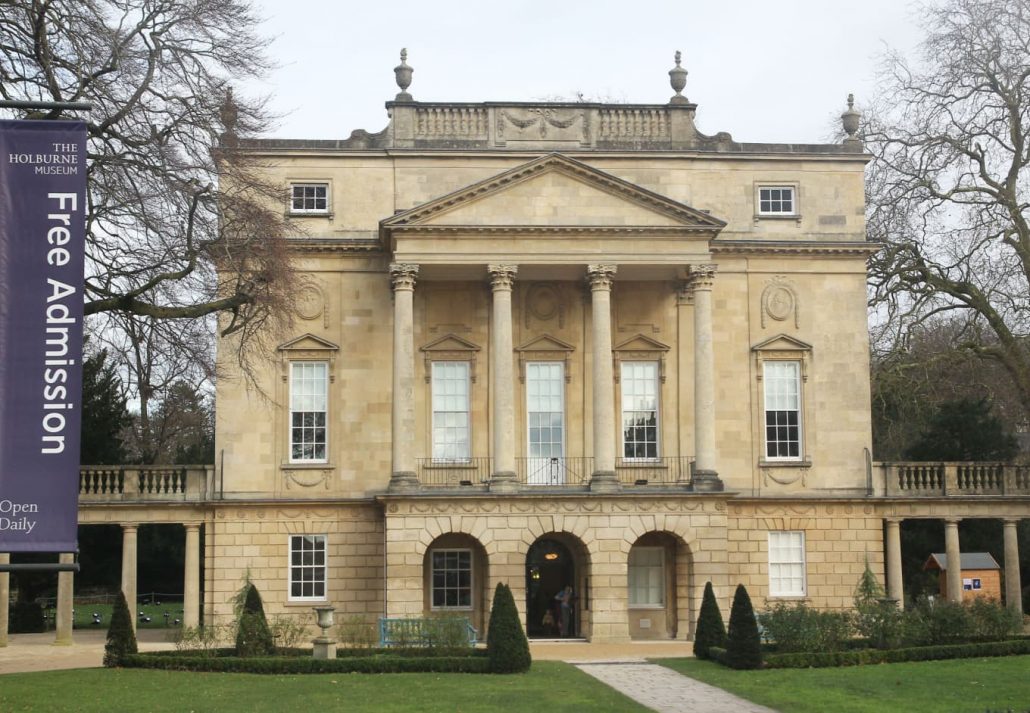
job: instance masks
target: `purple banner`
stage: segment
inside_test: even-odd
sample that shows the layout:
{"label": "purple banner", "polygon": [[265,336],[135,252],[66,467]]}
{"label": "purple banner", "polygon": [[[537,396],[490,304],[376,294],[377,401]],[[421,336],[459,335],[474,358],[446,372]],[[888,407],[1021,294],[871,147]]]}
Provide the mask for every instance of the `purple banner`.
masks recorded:
{"label": "purple banner", "polygon": [[0,121],[0,552],[77,552],[77,506],[79,474],[86,166],[86,130],[83,121]]}

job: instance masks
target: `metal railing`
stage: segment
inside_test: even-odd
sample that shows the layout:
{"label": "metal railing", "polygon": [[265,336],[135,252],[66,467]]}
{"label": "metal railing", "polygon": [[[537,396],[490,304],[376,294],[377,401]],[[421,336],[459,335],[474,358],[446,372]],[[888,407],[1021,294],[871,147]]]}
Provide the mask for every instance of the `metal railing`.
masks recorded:
{"label": "metal railing", "polygon": [[491,473],[492,458],[486,457],[473,457],[464,459],[423,458],[416,461],[417,470],[416,474],[420,485],[430,487],[453,487],[470,486],[488,483]]}
{"label": "metal railing", "polygon": [[657,485],[688,484],[692,478],[693,457],[685,456],[674,456],[645,459],[635,459],[617,458],[616,463],[616,473],[619,481],[625,484],[640,485],[659,484]]}
{"label": "metal railing", "polygon": [[517,477],[518,482],[524,484],[532,486],[576,486],[588,483],[593,469],[593,458],[587,457],[533,457],[516,459]]}

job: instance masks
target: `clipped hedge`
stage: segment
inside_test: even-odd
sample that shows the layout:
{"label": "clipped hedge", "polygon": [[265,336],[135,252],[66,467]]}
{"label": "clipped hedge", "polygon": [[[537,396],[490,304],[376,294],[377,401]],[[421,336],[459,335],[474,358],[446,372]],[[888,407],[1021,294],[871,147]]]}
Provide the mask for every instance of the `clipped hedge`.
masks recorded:
{"label": "clipped hedge", "polygon": [[[911,662],[968,658],[980,658],[1030,654],[1030,638],[1023,637],[1014,640],[888,649],[877,649],[873,648],[825,653],[791,653],[781,654],[769,653],[764,656],[764,668],[822,668],[874,664]],[[726,648],[710,647],[709,653],[712,660],[728,666]]]}
{"label": "clipped hedge", "polygon": [[233,656],[192,656],[176,652],[161,652],[162,655],[146,654],[129,655],[122,659],[121,665],[128,668],[140,668],[200,672],[273,674],[375,673],[431,672],[436,673],[490,673],[490,660],[484,655],[444,656],[426,656],[366,655],[344,656],[328,660],[315,659],[309,656],[250,657],[244,658]]}

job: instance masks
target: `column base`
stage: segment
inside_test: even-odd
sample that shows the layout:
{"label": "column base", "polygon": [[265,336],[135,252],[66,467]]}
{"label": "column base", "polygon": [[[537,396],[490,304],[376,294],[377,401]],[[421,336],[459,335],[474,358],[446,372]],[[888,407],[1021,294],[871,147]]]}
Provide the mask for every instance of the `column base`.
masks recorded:
{"label": "column base", "polygon": [[488,486],[490,492],[510,493],[518,490],[517,475],[513,472],[498,472],[492,474]]}
{"label": "column base", "polygon": [[388,490],[392,492],[414,490],[419,487],[419,482],[414,472],[406,471],[399,471],[391,474]]}
{"label": "column base", "polygon": [[696,470],[693,475],[692,488],[695,492],[721,492],[725,489],[723,482],[719,477],[717,472],[713,470]]}
{"label": "column base", "polygon": [[73,646],[74,642],[71,638],[66,639],[58,639],[52,642],[52,646],[65,647],[69,646]]}
{"label": "column base", "polygon": [[321,660],[331,660],[336,658],[337,648],[337,643],[326,639],[317,638],[313,642],[313,658]]}
{"label": "column base", "polygon": [[589,488],[591,492],[599,492],[606,493],[617,492],[621,490],[621,485],[614,471],[595,471],[591,476],[589,484]]}

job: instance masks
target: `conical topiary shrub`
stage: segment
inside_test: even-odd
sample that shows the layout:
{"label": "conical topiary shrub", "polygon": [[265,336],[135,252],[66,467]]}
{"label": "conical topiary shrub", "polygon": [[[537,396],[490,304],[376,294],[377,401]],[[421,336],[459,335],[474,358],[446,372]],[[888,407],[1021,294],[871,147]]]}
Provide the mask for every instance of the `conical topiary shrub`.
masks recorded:
{"label": "conical topiary shrub", "polygon": [[491,671],[495,673],[507,673],[526,672],[531,666],[531,657],[527,639],[520,620],[513,596],[509,587],[503,583],[497,583],[491,611],[487,641],[488,655]]}
{"label": "conical topiary shrub", "polygon": [[726,648],[726,628],[710,581],[706,583],[697,623],[693,650],[696,657],[702,659],[710,659],[709,648],[714,647]]}
{"label": "conical topiary shrub", "polygon": [[743,584],[738,584],[731,609],[727,639],[726,663],[734,669],[756,669],[762,667],[762,657],[761,646],[757,623],[749,596]]}
{"label": "conical topiary shrub", "polygon": [[132,624],[132,617],[123,592],[119,592],[114,605],[107,634],[103,662],[106,667],[120,666],[125,656],[138,653],[137,642]]}
{"label": "conical topiary shrub", "polygon": [[275,653],[274,641],[266,619],[261,598],[256,586],[248,584],[245,601],[237,623],[236,650],[237,655],[242,657],[267,656]]}

